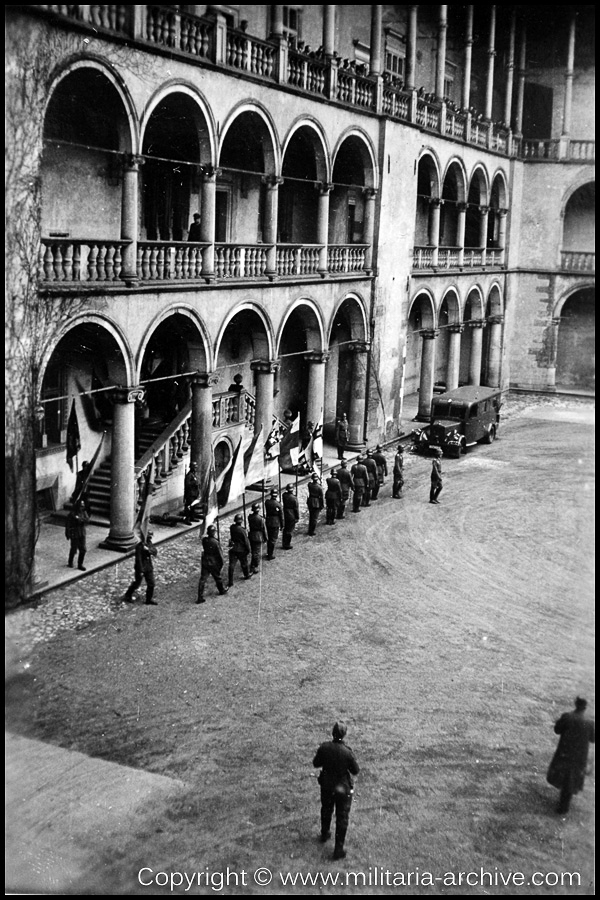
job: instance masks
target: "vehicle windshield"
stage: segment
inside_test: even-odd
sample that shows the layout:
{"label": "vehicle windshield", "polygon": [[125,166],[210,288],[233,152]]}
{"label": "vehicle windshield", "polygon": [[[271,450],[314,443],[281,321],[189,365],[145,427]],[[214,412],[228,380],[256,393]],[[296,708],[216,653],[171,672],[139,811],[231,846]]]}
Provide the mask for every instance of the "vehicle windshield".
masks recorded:
{"label": "vehicle windshield", "polygon": [[468,409],[468,405],[463,403],[450,400],[439,400],[434,402],[432,413],[434,418],[438,418],[451,419],[461,421],[466,417]]}

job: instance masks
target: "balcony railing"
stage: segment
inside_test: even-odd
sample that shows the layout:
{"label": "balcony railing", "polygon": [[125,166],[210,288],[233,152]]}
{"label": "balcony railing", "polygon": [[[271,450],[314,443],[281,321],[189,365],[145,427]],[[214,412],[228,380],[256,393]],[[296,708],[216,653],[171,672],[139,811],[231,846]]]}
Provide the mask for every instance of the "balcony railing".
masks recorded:
{"label": "balcony railing", "polygon": [[434,252],[434,247],[414,247],[413,252],[413,269],[419,269],[430,268],[433,266]]}
{"label": "balcony railing", "polygon": [[322,245],[290,244],[285,245],[278,245],[276,255],[276,266],[277,274],[281,276],[292,275],[314,275],[318,274],[318,267],[320,254],[322,249]]}
{"label": "balcony railing", "polygon": [[437,266],[441,269],[446,269],[457,268],[459,265],[459,248],[444,248],[438,248],[438,259]]}
{"label": "balcony railing", "polygon": [[464,267],[469,268],[481,267],[483,265],[484,249],[474,248],[465,249],[463,255],[463,263]]}
{"label": "balcony railing", "polygon": [[561,251],[561,269],[571,272],[583,272],[588,273],[595,272],[595,252],[573,251]]}
{"label": "balcony railing", "polygon": [[365,266],[365,258],[368,245],[337,245],[328,247],[328,271],[331,273],[345,273],[360,272],[364,270]]}
{"label": "balcony railing", "polygon": [[595,158],[595,141],[564,138],[557,140],[533,140],[516,138],[504,125],[487,121],[439,100],[389,83],[384,77],[364,76],[339,67],[339,61],[316,58],[300,52],[275,39],[264,40],[228,27],[222,14],[198,16],[168,6],[150,5],[65,5],[47,6],[41,5],[34,8],[77,21],[90,27],[155,44],[194,58],[237,70],[257,78],[293,87],[314,96],[368,110],[496,152],[529,160],[578,160],[592,163]]}
{"label": "balcony railing", "polygon": [[200,279],[202,274],[202,256],[204,248],[211,245],[198,243],[180,242],[145,241],[138,242],[137,253],[137,274],[140,279],[153,281],[174,280],[189,280]]}
{"label": "balcony railing", "polygon": [[42,240],[40,265],[43,280],[47,282],[115,282],[120,280],[122,268],[122,251],[129,241],[109,241],[87,240],[57,239],[48,238]]}
{"label": "balcony railing", "polygon": [[215,272],[218,278],[250,278],[263,276],[266,270],[267,258],[267,246],[260,245],[215,244]]}

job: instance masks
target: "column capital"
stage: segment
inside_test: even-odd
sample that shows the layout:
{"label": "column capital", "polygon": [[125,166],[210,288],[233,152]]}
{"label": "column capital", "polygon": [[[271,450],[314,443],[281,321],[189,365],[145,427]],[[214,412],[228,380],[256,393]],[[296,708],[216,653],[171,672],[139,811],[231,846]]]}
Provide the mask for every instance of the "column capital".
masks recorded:
{"label": "column capital", "polygon": [[507,216],[509,211],[508,208],[498,208],[497,211],[498,215],[502,217],[506,217]]}
{"label": "column capital", "polygon": [[369,341],[361,341],[357,340],[350,344],[350,351],[357,354],[362,354],[367,353],[371,350],[371,345]]}
{"label": "column capital", "polygon": [[452,325],[448,326],[448,332],[451,333],[462,334],[464,331],[464,325],[460,324],[454,324],[456,325]]}
{"label": "column capital", "polygon": [[490,206],[480,205],[479,210],[482,215],[488,214],[490,211]]}
{"label": "column capital", "polygon": [[484,324],[485,324],[484,320],[473,320],[465,322],[465,325],[469,327],[474,329],[478,329],[483,328]]}
{"label": "column capital", "polygon": [[251,361],[250,366],[251,370],[260,374],[275,374],[280,368],[280,360],[257,359]]}
{"label": "column capital", "polygon": [[215,386],[219,383],[220,377],[218,373],[214,372],[198,372],[190,376],[190,381],[192,385],[204,388],[211,388]]}
{"label": "column capital", "polygon": [[268,187],[273,189],[277,188],[284,183],[284,177],[271,174],[267,175],[262,175],[261,182]]}
{"label": "column capital", "polygon": [[222,174],[222,169],[211,165],[205,165],[201,167],[202,176],[205,181],[210,181],[215,179]]}
{"label": "column capital", "polygon": [[440,333],[440,329],[423,329],[419,332],[424,340],[433,340],[437,338]]}
{"label": "column capital", "polygon": [[145,157],[140,155],[132,154],[128,153],[123,155],[123,167],[130,169],[135,170],[139,167],[145,165]]}
{"label": "column capital", "polygon": [[466,212],[468,205],[466,202],[457,202],[455,206],[458,212]]}
{"label": "column capital", "polygon": [[321,182],[315,182],[314,185],[316,190],[318,190],[320,195],[323,196],[328,194],[332,191],[335,186],[333,183]]}
{"label": "column capital", "polygon": [[331,355],[329,351],[309,351],[303,355],[303,359],[308,362],[316,364],[325,364],[329,359]]}
{"label": "column capital", "polygon": [[550,321],[551,326],[554,327],[558,328],[560,325],[560,321],[561,321],[560,317],[552,317]]}
{"label": "column capital", "polygon": [[442,203],[442,199],[437,197],[431,197],[433,198],[429,198],[428,202],[433,208],[437,208],[441,207]]}
{"label": "column capital", "polygon": [[491,325],[499,325],[503,324],[504,320],[504,315],[500,314],[501,315],[492,315],[487,318],[487,323]]}
{"label": "column capital", "polygon": [[362,187],[362,192],[366,200],[367,199],[373,199],[378,195],[378,190],[374,188],[370,187]]}
{"label": "column capital", "polygon": [[146,391],[143,386],[130,387],[116,386],[108,392],[107,391],[110,400],[114,403],[124,405],[144,400]]}

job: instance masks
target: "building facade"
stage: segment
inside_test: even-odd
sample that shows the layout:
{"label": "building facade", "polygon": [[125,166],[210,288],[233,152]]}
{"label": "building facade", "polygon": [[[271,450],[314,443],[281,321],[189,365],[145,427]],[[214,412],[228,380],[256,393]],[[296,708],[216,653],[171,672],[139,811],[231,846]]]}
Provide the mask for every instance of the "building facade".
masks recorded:
{"label": "building facade", "polygon": [[[403,397],[419,392],[419,418],[427,418],[435,386],[454,387],[464,383],[555,390],[557,385],[592,387],[594,306],[594,61],[588,46],[593,7],[553,7],[553,22],[540,22],[539,7],[369,6],[12,6],[7,9],[9,106],[32,126],[26,159],[39,191],[38,251],[29,255],[37,300],[49,322],[36,366],[35,478],[38,502],[59,510],[70,499],[76,476],[64,459],[69,413],[76,408],[83,459],[90,459],[104,435],[94,483],[96,514],[107,521],[106,547],[131,549],[138,488],[153,463],[157,509],[181,506],[184,471],[193,459],[202,470],[225,467],[241,435],[268,434],[273,422],[300,414],[302,423],[323,419],[326,438],[344,411],[349,418],[352,449],[401,433]],[[241,374],[242,392],[229,388]]]}

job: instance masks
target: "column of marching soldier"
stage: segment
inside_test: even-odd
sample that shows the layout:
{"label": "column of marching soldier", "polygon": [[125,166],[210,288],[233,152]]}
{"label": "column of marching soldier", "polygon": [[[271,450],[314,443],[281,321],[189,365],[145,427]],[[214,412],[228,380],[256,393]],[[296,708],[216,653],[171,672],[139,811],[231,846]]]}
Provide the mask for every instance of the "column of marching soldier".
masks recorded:
{"label": "column of marching soldier", "polygon": [[[252,504],[246,528],[241,515],[237,514],[231,527],[228,551],[227,585],[222,577],[226,561],[215,525],[209,525],[202,541],[202,558],[197,603],[203,603],[206,583],[212,576],[220,594],[225,594],[233,585],[236,566],[239,561],[245,580],[258,573],[263,544],[267,547],[266,560],[273,560],[277,542],[281,530],[283,550],[291,550],[293,534],[299,519],[299,510],[294,485],[289,483],[279,499],[279,492],[273,488],[264,503],[264,517],[260,511],[260,503]],[[307,503],[309,516],[308,536],[314,536],[321,510],[326,508],[326,524],[331,525],[345,517],[346,506],[352,493],[352,512],[358,513],[378,498],[379,491],[388,473],[387,459],[378,444],[374,451],[368,450],[365,457],[360,454],[350,469],[342,455],[338,468],[332,468],[327,478],[324,492],[319,475],[314,472],[307,486],[308,492]],[[392,497],[400,498],[404,482],[403,471],[403,446],[399,445],[394,459]]]}

